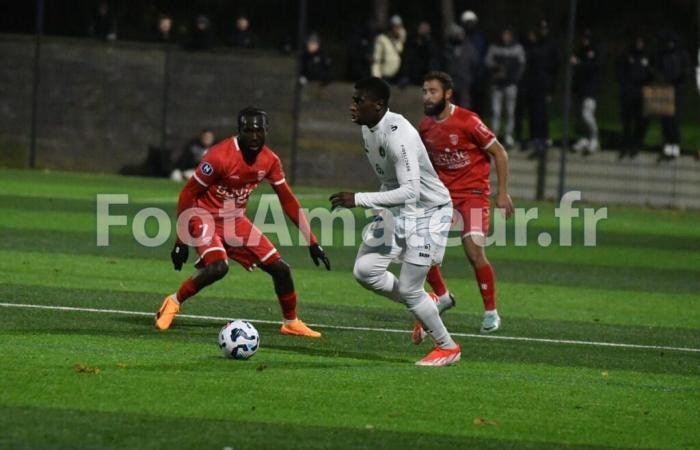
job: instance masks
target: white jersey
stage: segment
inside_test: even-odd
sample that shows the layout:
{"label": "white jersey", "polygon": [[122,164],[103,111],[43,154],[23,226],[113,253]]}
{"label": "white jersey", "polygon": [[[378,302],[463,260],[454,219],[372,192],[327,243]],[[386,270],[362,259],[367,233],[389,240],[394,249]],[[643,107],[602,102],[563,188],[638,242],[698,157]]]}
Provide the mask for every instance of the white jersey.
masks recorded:
{"label": "white jersey", "polygon": [[362,126],[364,146],[369,161],[381,183],[380,192],[362,193],[355,193],[355,205],[370,208],[379,208],[392,209],[395,216],[399,209],[405,214],[413,215],[440,206],[449,204],[451,200],[449,192],[435,172],[424,145],[416,129],[402,115],[387,111],[380,121],[373,127]]}

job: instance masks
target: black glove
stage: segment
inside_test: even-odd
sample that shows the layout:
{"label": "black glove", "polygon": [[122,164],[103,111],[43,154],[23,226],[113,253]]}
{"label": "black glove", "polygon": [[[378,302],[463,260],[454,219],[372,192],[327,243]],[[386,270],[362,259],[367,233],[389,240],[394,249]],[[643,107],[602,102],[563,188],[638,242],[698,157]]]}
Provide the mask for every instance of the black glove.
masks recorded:
{"label": "black glove", "polygon": [[318,268],[319,264],[319,260],[322,261],[326,269],[330,272],[330,261],[322,248],[319,244],[314,244],[309,247],[309,252],[312,259],[314,263]]}
{"label": "black glove", "polygon": [[188,259],[189,249],[188,245],[181,243],[176,242],[171,253],[171,259],[174,266],[174,270],[179,271],[181,270],[183,265]]}

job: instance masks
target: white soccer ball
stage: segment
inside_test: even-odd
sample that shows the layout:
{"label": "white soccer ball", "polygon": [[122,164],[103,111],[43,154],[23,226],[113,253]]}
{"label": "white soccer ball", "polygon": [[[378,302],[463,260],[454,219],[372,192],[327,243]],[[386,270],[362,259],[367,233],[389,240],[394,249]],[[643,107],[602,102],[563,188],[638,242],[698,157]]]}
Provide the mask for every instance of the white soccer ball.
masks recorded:
{"label": "white soccer ball", "polygon": [[248,359],[256,353],[259,347],[260,340],[258,331],[250,322],[242,320],[235,320],[226,324],[221,330],[219,334],[219,345],[225,357],[242,360]]}

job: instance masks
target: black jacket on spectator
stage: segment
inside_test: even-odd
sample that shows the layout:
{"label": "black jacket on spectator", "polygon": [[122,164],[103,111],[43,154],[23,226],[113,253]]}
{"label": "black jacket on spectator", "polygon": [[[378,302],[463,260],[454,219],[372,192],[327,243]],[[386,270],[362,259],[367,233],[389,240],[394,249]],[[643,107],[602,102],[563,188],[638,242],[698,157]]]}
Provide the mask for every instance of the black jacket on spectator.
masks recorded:
{"label": "black jacket on spectator", "polygon": [[632,97],[637,98],[642,96],[642,87],[650,83],[653,77],[650,57],[644,49],[638,49],[633,45],[624,53],[620,57],[616,66],[617,79],[620,84],[621,94],[626,97]]}
{"label": "black jacket on spectator", "polygon": [[690,61],[688,53],[680,47],[677,41],[673,40],[673,47],[666,43],[661,51],[657,61],[657,69],[663,81],[678,87],[685,83],[685,78],[690,68]]}
{"label": "black jacket on spectator", "polygon": [[331,60],[322,49],[313,53],[305,51],[302,56],[302,75],[309,81],[319,81],[326,85],[329,81],[330,77]]}
{"label": "black jacket on spectator", "polygon": [[573,91],[578,97],[583,98],[589,97],[594,98],[598,95],[601,85],[601,72],[602,60],[598,46],[592,45],[581,47],[576,54],[579,62],[574,68],[573,81]]}
{"label": "black jacket on spectator", "polygon": [[460,106],[467,108],[471,108],[471,99],[470,94],[471,88],[479,62],[478,54],[470,42],[467,39],[462,41],[454,39],[449,40],[443,51],[440,67],[452,77],[454,85],[454,103]]}
{"label": "black jacket on spectator", "polygon": [[228,44],[233,47],[238,48],[254,48],[256,44],[254,36],[250,30],[244,30],[244,31],[236,29],[229,36]]}
{"label": "black jacket on spectator", "polygon": [[351,81],[355,81],[371,76],[371,67],[374,50],[374,42],[375,38],[378,33],[372,24],[366,24],[361,26],[357,26],[353,31],[350,36],[348,44],[350,64],[349,68]]}
{"label": "black jacket on spectator", "polygon": [[[560,54],[559,43],[549,35],[541,37],[538,46],[543,54],[542,59],[542,66],[541,73],[544,78],[542,82],[546,83],[548,95],[552,95],[554,91],[556,83],[556,78],[558,74],[560,65]],[[529,61],[525,64],[529,64]]]}
{"label": "black jacket on spectator", "polygon": [[435,42],[428,36],[412,35],[407,42],[403,56],[401,73],[407,77],[409,82],[414,85],[422,85],[425,74],[432,70],[436,70],[439,65],[439,49]]}

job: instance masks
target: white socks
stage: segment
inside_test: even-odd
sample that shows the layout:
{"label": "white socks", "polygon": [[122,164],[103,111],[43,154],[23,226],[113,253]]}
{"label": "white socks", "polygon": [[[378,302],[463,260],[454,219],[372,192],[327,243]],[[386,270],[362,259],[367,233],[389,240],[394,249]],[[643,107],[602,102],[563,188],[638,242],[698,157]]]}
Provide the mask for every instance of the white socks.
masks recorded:
{"label": "white socks", "polygon": [[455,306],[454,302],[450,296],[449,291],[446,291],[442,296],[438,297],[437,306],[440,314],[441,314],[448,309],[449,309]]}
{"label": "white socks", "polygon": [[446,349],[452,349],[457,347],[443,323],[439,314],[437,305],[426,294],[422,300],[416,305],[409,309],[418,321],[422,324],[423,328],[431,337],[437,346]]}

